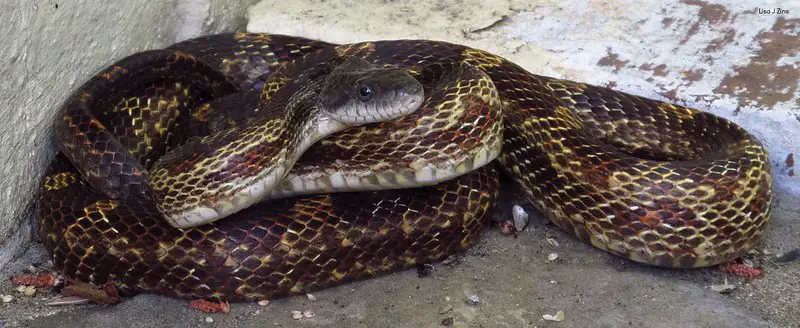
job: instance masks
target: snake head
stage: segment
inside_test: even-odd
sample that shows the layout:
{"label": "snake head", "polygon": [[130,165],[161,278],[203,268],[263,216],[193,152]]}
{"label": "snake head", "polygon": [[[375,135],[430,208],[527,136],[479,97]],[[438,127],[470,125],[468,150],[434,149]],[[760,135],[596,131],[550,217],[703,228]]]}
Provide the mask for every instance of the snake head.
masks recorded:
{"label": "snake head", "polygon": [[353,126],[390,120],[417,111],[424,99],[424,92],[422,84],[403,69],[378,67],[361,58],[353,56],[348,56],[334,68],[324,82],[319,96],[319,107],[334,120],[346,125]]}

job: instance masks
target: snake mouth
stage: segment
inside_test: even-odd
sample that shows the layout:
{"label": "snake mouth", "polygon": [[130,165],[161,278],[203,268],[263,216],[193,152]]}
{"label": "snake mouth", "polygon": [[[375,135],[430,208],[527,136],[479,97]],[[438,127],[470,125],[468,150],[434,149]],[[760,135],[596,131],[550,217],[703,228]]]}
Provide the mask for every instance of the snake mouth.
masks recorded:
{"label": "snake mouth", "polygon": [[395,91],[390,95],[386,95],[384,99],[379,101],[364,103],[354,103],[352,109],[345,112],[345,115],[341,115],[336,119],[345,124],[361,124],[374,123],[394,119],[411,113],[417,110],[421,105],[424,99],[422,94],[416,94],[403,91]]}

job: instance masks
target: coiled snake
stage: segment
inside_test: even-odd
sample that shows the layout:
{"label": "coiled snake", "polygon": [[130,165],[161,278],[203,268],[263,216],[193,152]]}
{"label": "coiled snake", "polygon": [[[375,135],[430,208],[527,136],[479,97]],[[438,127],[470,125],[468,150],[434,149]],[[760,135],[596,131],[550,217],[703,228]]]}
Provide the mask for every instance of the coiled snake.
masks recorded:
{"label": "coiled snake", "polygon": [[[69,98],[56,121],[62,151],[48,169],[37,204],[43,241],[52,252],[56,268],[75,280],[98,284],[112,282],[124,293],[151,292],[186,298],[259,299],[309,291],[442,259],[473,244],[487,220],[498,193],[498,169],[486,163],[497,157],[498,167],[513,180],[536,209],[565,231],[599,248],[631,260],[668,267],[706,267],[738,258],[761,239],[768,221],[771,192],[770,168],[765,150],[755,138],[736,125],[712,114],[585,84],[534,75],[501,57],[460,45],[424,40],[383,41],[338,45],[289,36],[238,33],[206,36],[176,44],[167,49],[132,55],[96,75]],[[426,97],[419,111],[400,118],[341,131],[311,146],[269,197],[276,198],[328,190],[353,191],[284,198],[257,204],[214,223],[180,230],[169,225],[155,204],[146,173],[166,152],[216,130],[240,126],[287,83],[294,80],[290,69],[344,56],[362,58],[373,65],[403,70],[422,83]],[[249,165],[254,153],[241,157],[237,165]],[[404,190],[414,181],[435,185]],[[190,177],[166,184],[192,184]]]}

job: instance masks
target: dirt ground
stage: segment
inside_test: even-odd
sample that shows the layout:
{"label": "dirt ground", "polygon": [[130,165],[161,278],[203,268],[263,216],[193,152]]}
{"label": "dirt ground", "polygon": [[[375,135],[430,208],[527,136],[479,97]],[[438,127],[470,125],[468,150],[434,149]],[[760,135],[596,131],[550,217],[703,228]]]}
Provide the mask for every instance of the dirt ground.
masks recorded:
{"label": "dirt ground", "polygon": [[[56,307],[43,305],[55,293],[40,289],[34,297],[22,296],[10,283],[6,276],[23,272],[30,265],[46,269],[48,258],[40,244],[35,244],[17,261],[1,273],[0,294],[11,294],[12,302],[0,304],[0,327],[150,327],[159,326],[182,327],[419,327],[685,327],[800,327],[800,261],[784,265],[766,264],[766,276],[749,282],[730,276],[717,268],[690,270],[671,270],[649,267],[618,258],[578,241],[542,219],[513,190],[504,190],[494,214],[497,221],[511,218],[511,205],[520,204],[532,213],[531,224],[516,237],[502,235],[496,226],[487,228],[481,241],[468,251],[447,264],[436,263],[430,276],[421,278],[412,270],[320,291],[313,294],[315,301],[304,295],[272,300],[266,307],[253,303],[234,303],[227,314],[206,314],[189,308],[187,301],[151,295],[141,295],[126,299],[119,305],[108,307],[88,304]],[[798,212],[779,200],[774,206],[773,222],[768,237],[786,241]],[[712,291],[711,286],[723,283],[725,278],[737,288],[727,295]],[[313,318],[293,319],[291,311],[308,311],[315,313]],[[566,318],[561,322],[543,320],[543,315],[554,315],[562,310]],[[479,304],[469,305],[467,299],[473,295],[479,298]],[[761,249],[769,252],[772,247],[769,241]],[[556,260],[548,261],[550,253],[559,254]],[[547,242],[548,237],[557,241],[557,246]]]}

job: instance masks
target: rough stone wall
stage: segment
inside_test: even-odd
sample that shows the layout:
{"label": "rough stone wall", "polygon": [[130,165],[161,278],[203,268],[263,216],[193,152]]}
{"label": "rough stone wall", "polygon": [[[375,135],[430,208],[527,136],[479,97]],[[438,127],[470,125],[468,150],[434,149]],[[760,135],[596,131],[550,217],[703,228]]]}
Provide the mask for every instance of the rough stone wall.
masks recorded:
{"label": "rough stone wall", "polygon": [[118,59],[135,52],[164,46],[180,40],[203,34],[234,30],[243,25],[245,10],[256,1],[222,0],[125,1],[49,0],[2,0],[0,6],[0,103],[0,269],[32,236],[32,214],[35,191],[44,169],[55,154],[56,148],[51,127],[58,107],[70,92],[94,73]]}

